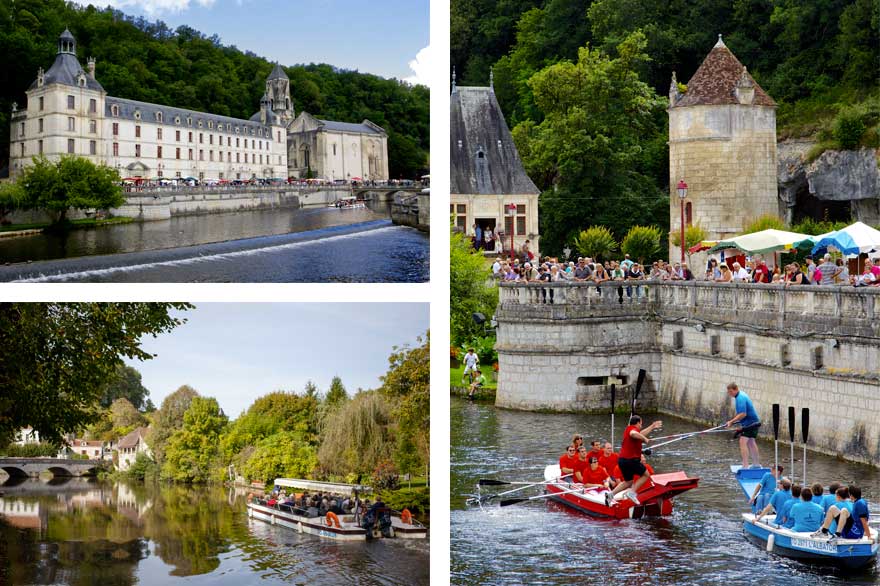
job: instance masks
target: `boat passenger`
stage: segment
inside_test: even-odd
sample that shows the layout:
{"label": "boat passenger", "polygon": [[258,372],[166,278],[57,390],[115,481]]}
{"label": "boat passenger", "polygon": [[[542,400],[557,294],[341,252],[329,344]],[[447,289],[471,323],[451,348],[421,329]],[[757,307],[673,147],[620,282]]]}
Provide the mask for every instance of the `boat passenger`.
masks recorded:
{"label": "boat passenger", "polygon": [[594,457],[598,459],[602,456],[602,451],[601,447],[602,443],[600,440],[593,440],[591,443],[591,448],[588,454],[588,458]]}
{"label": "boat passenger", "polygon": [[850,494],[850,498],[853,502],[853,509],[851,513],[845,509],[839,514],[841,518],[839,524],[844,524],[844,530],[836,535],[848,539],[853,539],[872,538],[869,525],[869,510],[867,502],[862,497],[862,493],[860,488],[851,484],[848,488]]}
{"label": "boat passenger", "polygon": [[759,520],[766,515],[772,510],[776,513],[775,523],[780,524],[782,519],[781,512],[781,507],[784,502],[792,497],[791,487],[791,481],[787,478],[781,478],[778,482],[781,488],[775,491],[765,506],[758,510],[755,519]]}
{"label": "boat passenger", "polygon": [[[658,420],[643,429],[641,416],[633,415],[630,419],[629,425],[624,431],[622,445],[618,460],[618,465],[621,471],[623,481],[616,485],[611,493],[606,493],[606,505],[610,507],[613,496],[627,490],[625,496],[638,506],[640,503],[637,497],[637,492],[649,479],[646,467],[642,462],[642,445],[650,442],[648,435],[653,431],[662,427],[662,421]],[[639,479],[633,482],[634,475],[642,475]]]}
{"label": "boat passenger", "polygon": [[795,522],[791,514],[791,508],[800,501],[801,496],[803,492],[810,492],[808,488],[803,488],[799,485],[794,484],[791,488],[791,498],[785,501],[781,506],[780,514],[777,514],[776,521],[777,525],[790,529],[793,529]]}
{"label": "boat passenger", "polygon": [[[824,521],[819,529],[814,533],[813,537],[824,536],[831,538],[839,532],[843,532],[846,528],[846,520],[851,518],[853,511],[853,503],[850,499],[849,488],[841,486],[836,490],[835,495],[836,502],[826,512]],[[842,516],[844,510],[848,511],[846,515]]]}
{"label": "boat passenger", "polygon": [[574,445],[570,445],[566,448],[566,452],[561,456],[559,460],[560,469],[562,477],[574,475],[575,469],[576,459]]}
{"label": "boat passenger", "polygon": [[[618,454],[614,453],[612,444],[609,442],[605,442],[602,455],[599,458],[599,465],[610,473],[618,466]],[[619,480],[619,477],[614,477],[618,480]]]}
{"label": "boat passenger", "polygon": [[823,504],[823,495],[824,489],[822,485],[818,482],[811,485],[811,490],[813,494],[813,501],[821,505]]}
{"label": "boat passenger", "polygon": [[765,473],[756,487],[749,502],[752,506],[753,512],[762,511],[766,506],[775,492],[783,471],[783,466],[777,466],[775,470],[771,469],[769,472]]}
{"label": "boat passenger", "polygon": [[725,424],[727,428],[738,422],[741,426],[738,434],[743,468],[748,468],[750,455],[753,465],[760,467],[758,449],[756,439],[761,424],[754,406],[748,395],[744,392],[739,390],[736,382],[732,382],[727,385],[728,396],[734,399],[736,415]]}
{"label": "boat passenger", "polygon": [[576,450],[580,450],[579,449],[583,444],[583,436],[578,433],[573,434],[572,443],[575,446]]}
{"label": "boat passenger", "polygon": [[829,493],[823,496],[821,503],[823,507],[824,512],[826,515],[828,511],[836,502],[836,491],[841,487],[841,483],[834,481],[829,486]]}
{"label": "boat passenger", "polygon": [[801,490],[801,501],[792,505],[789,514],[794,521],[794,525],[790,528],[796,532],[809,532],[813,531],[821,524],[822,514],[822,507],[813,501],[813,495],[811,490]]}
{"label": "boat passenger", "polygon": [[582,445],[577,450],[577,458],[573,465],[573,482],[583,483],[584,471],[589,468],[589,464],[586,447]]}
{"label": "boat passenger", "polygon": [[606,469],[600,466],[597,458],[593,457],[588,459],[589,467],[580,470],[581,477],[585,488],[604,488],[610,490],[609,475]]}

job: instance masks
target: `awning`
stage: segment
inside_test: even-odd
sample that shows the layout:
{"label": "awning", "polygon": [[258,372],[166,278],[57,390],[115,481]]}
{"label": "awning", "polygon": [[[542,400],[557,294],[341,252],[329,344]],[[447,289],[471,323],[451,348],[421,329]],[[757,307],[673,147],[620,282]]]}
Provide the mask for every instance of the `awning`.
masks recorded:
{"label": "awning", "polygon": [[827,234],[815,243],[812,249],[813,254],[822,253],[829,247],[833,247],[842,253],[847,255],[854,254],[867,253],[880,250],[880,231],[873,228],[861,222],[857,222],[840,230]]}
{"label": "awning", "polygon": [[779,252],[793,248],[795,242],[800,242],[810,237],[810,235],[790,232],[773,229],[769,229],[758,232],[739,236],[729,239],[720,241],[709,249],[710,253],[728,249],[736,249],[749,254],[758,254]]}

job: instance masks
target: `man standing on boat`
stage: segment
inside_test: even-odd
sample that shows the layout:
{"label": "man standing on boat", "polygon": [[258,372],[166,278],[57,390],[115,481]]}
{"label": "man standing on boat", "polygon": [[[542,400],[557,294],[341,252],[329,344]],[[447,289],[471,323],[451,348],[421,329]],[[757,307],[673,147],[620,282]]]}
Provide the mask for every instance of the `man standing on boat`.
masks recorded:
{"label": "man standing on boat", "polygon": [[[648,434],[662,427],[662,421],[656,421],[647,427],[643,429],[641,416],[633,415],[630,419],[629,425],[624,431],[621,449],[619,454],[618,463],[623,479],[611,492],[606,493],[606,506],[612,506],[613,496],[629,488],[625,496],[637,505],[641,504],[636,496],[638,491],[651,477],[646,473],[646,466],[641,462],[643,444],[649,443]],[[639,479],[633,484],[634,475],[640,475]]]}
{"label": "man standing on boat", "polygon": [[748,468],[750,455],[754,467],[760,467],[758,450],[756,439],[761,424],[751,399],[745,392],[739,390],[736,382],[732,382],[727,385],[728,396],[734,399],[736,415],[725,424],[726,428],[738,423],[742,426],[738,433],[743,468]]}

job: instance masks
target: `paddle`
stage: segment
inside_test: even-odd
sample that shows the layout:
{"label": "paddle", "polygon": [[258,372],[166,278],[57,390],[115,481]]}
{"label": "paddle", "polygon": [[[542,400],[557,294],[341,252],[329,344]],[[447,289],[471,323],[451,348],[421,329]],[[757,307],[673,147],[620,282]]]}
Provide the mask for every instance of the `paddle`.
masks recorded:
{"label": "paddle", "polygon": [[529,485],[531,482],[515,481],[504,481],[492,479],[479,479],[477,484],[481,486],[490,486],[513,485]]}
{"label": "paddle", "polygon": [[774,437],[775,461],[774,470],[778,470],[778,441],[780,418],[780,404],[772,404],[772,410]]}
{"label": "paddle", "polygon": [[503,507],[523,502],[551,497],[576,492],[584,492],[591,489],[584,489],[582,486],[577,488],[555,493],[548,493],[543,495],[539,495],[531,497],[506,499],[501,501],[499,506]]}
{"label": "paddle", "polygon": [[613,447],[614,445],[614,425],[615,409],[615,405],[616,385],[612,383],[611,388],[611,395],[610,399],[611,409],[611,427],[610,440]]}
{"label": "paddle", "polygon": [[[643,455],[652,455],[652,450],[666,445],[705,433],[710,433],[720,429],[727,424],[721,424],[721,425],[704,430],[688,433],[653,446],[642,450]],[[660,437],[655,439],[661,439]]]}
{"label": "paddle", "polygon": [[791,448],[790,459],[791,463],[792,483],[795,479],[793,474],[794,458],[795,424],[795,407],[789,405],[788,412],[788,419],[790,436]]}
{"label": "paddle", "polygon": [[803,448],[804,452],[803,457],[803,485],[806,486],[807,482],[806,476],[807,464],[807,443],[809,427],[809,408],[802,408],[802,432]]}
{"label": "paddle", "polygon": [[630,417],[635,414],[635,408],[639,393],[645,379],[646,373],[645,369],[640,369],[638,375],[636,387],[635,387],[631,401],[631,412]]}
{"label": "paddle", "polygon": [[487,502],[492,499],[509,494],[523,490],[527,488],[549,483],[550,482],[556,482],[565,478],[572,476],[570,473],[553,480],[547,480],[539,482],[528,484],[522,485],[517,488],[484,497],[480,499],[483,502]]}

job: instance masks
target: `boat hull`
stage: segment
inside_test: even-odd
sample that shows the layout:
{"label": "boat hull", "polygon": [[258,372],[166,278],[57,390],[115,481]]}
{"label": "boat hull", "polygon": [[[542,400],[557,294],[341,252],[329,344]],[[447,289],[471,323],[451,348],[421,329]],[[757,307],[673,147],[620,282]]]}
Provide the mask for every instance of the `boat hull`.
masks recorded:
{"label": "boat hull", "polygon": [[743,513],[743,530],[749,540],[763,547],[766,551],[790,558],[817,564],[832,565],[849,569],[858,569],[870,565],[875,561],[880,545],[876,540],[864,539],[841,539],[836,543],[829,543],[826,538],[813,538],[810,533],[797,533],[785,528],[778,528],[765,521],[755,521],[755,516],[750,513]]}
{"label": "boat hull", "polygon": [[[319,537],[341,541],[366,541],[368,537],[367,530],[357,525],[352,515],[339,515],[340,527],[328,526],[324,517],[306,517],[283,509],[254,501],[247,504],[247,509],[249,517],[287,528],[302,533],[314,535]],[[427,537],[428,529],[422,525],[405,523],[398,516],[392,516],[392,535],[397,538],[412,539],[422,539]],[[381,537],[381,533],[375,532],[369,537]]]}

